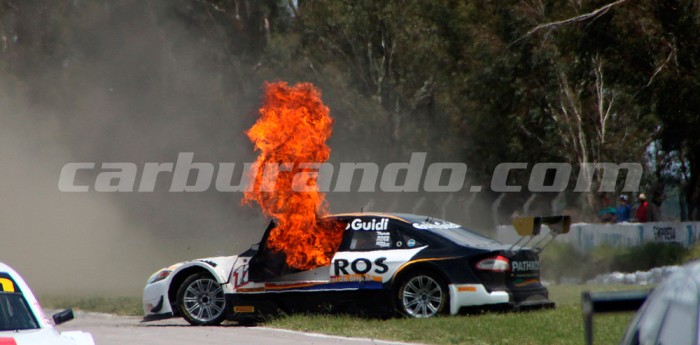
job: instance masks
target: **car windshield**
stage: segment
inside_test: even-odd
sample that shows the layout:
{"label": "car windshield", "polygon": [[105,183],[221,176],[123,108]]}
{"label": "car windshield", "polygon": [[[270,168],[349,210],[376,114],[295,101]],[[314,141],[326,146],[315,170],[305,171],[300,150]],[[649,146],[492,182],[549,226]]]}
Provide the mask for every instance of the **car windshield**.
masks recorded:
{"label": "car windshield", "polygon": [[459,245],[466,245],[470,246],[483,247],[496,245],[500,245],[501,243],[472,231],[468,230],[457,224],[442,220],[440,219],[431,218],[418,222],[414,222],[412,227],[422,230],[429,231],[447,239]]}
{"label": "car windshield", "polygon": [[21,293],[6,293],[0,292],[0,331],[25,330],[39,328],[38,324],[33,314],[32,314],[24,297]]}

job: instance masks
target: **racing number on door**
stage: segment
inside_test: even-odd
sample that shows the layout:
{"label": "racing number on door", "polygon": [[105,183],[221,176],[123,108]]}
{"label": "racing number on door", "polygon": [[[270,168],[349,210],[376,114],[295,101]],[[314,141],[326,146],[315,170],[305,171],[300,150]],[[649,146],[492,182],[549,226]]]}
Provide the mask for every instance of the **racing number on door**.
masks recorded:
{"label": "racing number on door", "polygon": [[234,284],[234,288],[244,285],[249,282],[248,281],[248,274],[249,266],[250,265],[246,264],[239,267],[234,271],[232,275],[232,279]]}

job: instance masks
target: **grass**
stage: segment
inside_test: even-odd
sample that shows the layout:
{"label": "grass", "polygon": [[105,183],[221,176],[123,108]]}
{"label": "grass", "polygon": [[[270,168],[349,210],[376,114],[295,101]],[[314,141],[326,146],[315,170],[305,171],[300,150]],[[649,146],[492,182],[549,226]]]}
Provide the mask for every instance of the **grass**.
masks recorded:
{"label": "grass", "polygon": [[[580,303],[581,291],[602,291],[635,289],[639,287],[623,286],[550,286],[551,299],[557,302],[557,308],[553,310],[537,311],[518,313],[488,313],[480,315],[442,317],[422,320],[398,318],[383,320],[366,319],[348,316],[308,315],[296,315],[272,320],[265,326],[336,335],[433,344],[463,344],[486,345],[504,344],[535,345],[554,344],[558,345],[583,344],[583,324]],[[599,314],[594,317],[594,344],[617,344],[634,313]]]}
{"label": "grass", "polygon": [[[504,345],[508,344],[529,345],[575,345],[583,344],[583,321],[580,307],[581,293],[585,291],[605,291],[638,289],[645,288],[626,285],[606,286],[553,285],[549,287],[551,299],[557,303],[556,309],[552,310],[512,313],[487,313],[479,315],[439,317],[430,319],[418,319],[396,318],[382,320],[340,315],[295,315],[277,318],[263,324],[263,326],[352,337],[359,337],[431,344],[447,344]],[[40,300],[44,308],[53,309],[73,308],[79,310],[110,313],[120,315],[143,316],[140,298],[134,297],[84,297],[76,298],[56,296],[41,296]],[[598,314],[594,318],[594,343],[598,345],[603,344],[617,344],[622,336],[634,313]]]}
{"label": "grass", "polygon": [[107,313],[128,316],[143,316],[143,311],[142,302],[140,297],[105,297],[101,296],[79,297],[71,297],[51,295],[41,295],[39,301],[44,309],[52,309],[59,310],[69,308],[86,311]]}

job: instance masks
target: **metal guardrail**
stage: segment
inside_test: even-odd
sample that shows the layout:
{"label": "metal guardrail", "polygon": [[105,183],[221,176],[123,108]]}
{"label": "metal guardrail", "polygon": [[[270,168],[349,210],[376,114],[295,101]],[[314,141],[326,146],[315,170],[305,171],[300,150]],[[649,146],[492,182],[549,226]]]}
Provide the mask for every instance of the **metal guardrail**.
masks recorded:
{"label": "metal guardrail", "polygon": [[584,339],[586,345],[592,345],[593,341],[593,315],[597,313],[623,312],[636,311],[641,307],[650,293],[650,290],[636,290],[632,291],[596,292],[598,293],[582,292],[582,307],[584,326]]}

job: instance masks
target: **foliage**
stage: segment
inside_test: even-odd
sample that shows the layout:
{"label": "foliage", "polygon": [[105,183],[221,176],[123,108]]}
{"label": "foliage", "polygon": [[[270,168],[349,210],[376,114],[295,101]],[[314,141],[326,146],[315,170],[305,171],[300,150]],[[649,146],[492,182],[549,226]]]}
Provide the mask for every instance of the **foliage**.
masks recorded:
{"label": "foliage", "polygon": [[689,248],[682,259],[683,262],[687,262],[700,259],[700,244],[697,244]]}
{"label": "foliage", "polygon": [[[321,88],[336,120],[338,154],[349,160],[382,162],[416,151],[430,151],[432,160],[465,161],[469,166],[469,178],[476,184],[488,186],[495,165],[505,162],[567,162],[572,164],[604,162],[644,162],[651,141],[659,142],[658,156],[647,175],[668,169],[670,156],[680,172],[690,218],[698,220],[700,200],[700,142],[694,130],[700,120],[698,62],[698,2],[693,0],[619,1],[603,12],[561,24],[556,22],[595,12],[607,3],[599,1],[554,2],[550,1],[473,2],[435,1],[430,2],[323,0],[289,1],[277,0],[255,1],[182,0],[165,2],[100,0],[36,2],[6,0],[0,7],[2,46],[0,62],[3,78],[38,108],[50,110],[67,124],[83,123],[76,115],[115,93],[130,102],[107,105],[121,110],[120,115],[156,128],[173,112],[192,115],[203,127],[235,130],[252,121],[251,116],[231,109],[249,109],[252,115],[264,80],[311,81]],[[593,193],[568,198],[568,203],[589,213],[598,208]],[[519,211],[530,193],[510,193],[504,204],[512,211]],[[659,178],[648,178],[643,190],[662,199],[665,187]],[[513,172],[507,182],[526,186],[529,175],[525,172]],[[202,67],[198,72],[186,71],[191,64]],[[84,140],[70,144],[82,151]],[[595,186],[599,175],[593,174],[590,182]],[[186,88],[187,98],[175,91]],[[543,193],[545,200],[555,196]]]}

